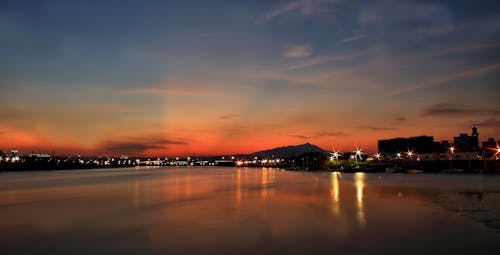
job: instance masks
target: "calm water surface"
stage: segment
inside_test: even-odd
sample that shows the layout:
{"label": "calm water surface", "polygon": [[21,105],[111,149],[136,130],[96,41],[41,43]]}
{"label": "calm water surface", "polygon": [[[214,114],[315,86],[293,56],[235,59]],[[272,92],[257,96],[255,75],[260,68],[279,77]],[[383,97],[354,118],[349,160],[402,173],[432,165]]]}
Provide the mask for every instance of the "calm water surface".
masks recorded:
{"label": "calm water surface", "polygon": [[0,254],[454,254],[497,254],[500,246],[500,176],[480,175],[446,175],[350,174],[294,172],[272,169],[196,168],[152,168],[6,173],[0,173]]}

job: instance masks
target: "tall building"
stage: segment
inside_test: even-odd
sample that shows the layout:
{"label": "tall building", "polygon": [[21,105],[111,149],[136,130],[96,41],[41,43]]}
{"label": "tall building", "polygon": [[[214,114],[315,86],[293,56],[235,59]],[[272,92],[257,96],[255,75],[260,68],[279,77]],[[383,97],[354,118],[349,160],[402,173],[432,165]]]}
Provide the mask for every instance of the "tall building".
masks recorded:
{"label": "tall building", "polygon": [[407,151],[409,150],[413,150],[418,153],[433,152],[435,148],[434,138],[431,136],[417,136],[419,137],[401,138],[397,138],[386,140],[378,140],[378,148],[379,152],[387,154],[394,154]]}
{"label": "tall building", "polygon": [[477,151],[479,148],[479,140],[478,136],[479,134],[476,126],[472,126],[472,132],[470,136],[464,133],[456,137],[454,137],[454,147],[459,151],[468,152]]}

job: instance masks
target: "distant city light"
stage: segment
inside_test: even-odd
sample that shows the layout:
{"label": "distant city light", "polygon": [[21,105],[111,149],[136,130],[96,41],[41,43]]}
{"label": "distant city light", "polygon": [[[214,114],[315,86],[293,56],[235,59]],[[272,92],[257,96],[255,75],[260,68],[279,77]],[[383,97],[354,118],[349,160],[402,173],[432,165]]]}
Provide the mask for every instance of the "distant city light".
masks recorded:
{"label": "distant city light", "polygon": [[340,151],[335,151],[334,149],[332,154],[331,152],[330,161],[336,160],[334,161],[336,161],[340,160],[338,159],[340,155]]}
{"label": "distant city light", "polygon": [[362,147],[361,149],[356,147],[356,150],[353,152],[355,152],[355,156],[354,156],[357,161],[358,158],[359,156],[359,160],[362,160],[362,156],[364,153],[362,151]]}
{"label": "distant city light", "polygon": [[412,159],[414,155],[414,152],[412,150],[408,150],[408,152],[406,152],[408,158]]}

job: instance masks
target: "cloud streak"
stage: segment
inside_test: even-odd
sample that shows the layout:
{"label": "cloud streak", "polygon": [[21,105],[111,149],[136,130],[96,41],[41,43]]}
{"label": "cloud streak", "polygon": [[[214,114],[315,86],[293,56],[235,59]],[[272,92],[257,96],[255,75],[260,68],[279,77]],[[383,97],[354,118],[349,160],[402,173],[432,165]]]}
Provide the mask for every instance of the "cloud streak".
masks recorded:
{"label": "cloud streak", "polygon": [[345,136],[347,135],[343,132],[341,131],[337,131],[331,132],[326,131],[322,132],[319,132],[315,134],[315,137],[334,137],[341,136]]}
{"label": "cloud streak", "polygon": [[401,117],[396,117],[394,120],[399,123],[401,123],[406,121],[408,120],[404,117],[399,116]]}
{"label": "cloud streak", "polygon": [[291,1],[279,6],[268,12],[261,17],[257,22],[264,23],[284,16],[293,14],[297,14],[301,16],[312,16],[327,13],[331,11],[328,5],[332,3],[337,2],[336,0],[298,0],[294,1]]}
{"label": "cloud streak", "polygon": [[500,119],[490,118],[492,119],[487,119],[476,123],[475,125],[481,127],[500,127]]}
{"label": "cloud streak", "polygon": [[283,56],[287,58],[301,58],[310,56],[312,53],[312,47],[309,45],[303,45],[291,44],[285,46],[285,50],[283,52]]}
{"label": "cloud streak", "polygon": [[238,118],[240,117],[240,114],[225,114],[227,115],[223,115],[219,117],[221,119],[226,120]]}
{"label": "cloud streak", "polygon": [[428,54],[422,55],[425,57],[437,57],[449,55],[459,54],[468,52],[485,50],[490,49],[500,48],[500,42],[494,42],[490,43],[484,43],[472,44],[455,47],[448,47],[444,49],[435,51]]}
{"label": "cloud streak", "polygon": [[373,126],[362,126],[359,128],[363,129],[375,131],[390,131],[397,130],[397,128],[393,127],[389,127]]}
{"label": "cloud streak", "polygon": [[342,43],[347,43],[363,39],[367,37],[367,35],[362,34],[358,34],[360,35],[357,35],[350,37],[342,39],[338,42]]}
{"label": "cloud streak", "polygon": [[198,97],[224,97],[228,94],[223,93],[199,90],[182,89],[168,88],[144,88],[142,89],[136,89],[122,90],[119,92],[123,94],[140,95],[149,95],[172,96],[177,96]]}
{"label": "cloud streak", "polygon": [[413,91],[437,86],[454,81],[487,73],[500,70],[500,63],[495,63],[497,64],[493,64],[476,68],[469,69],[458,72],[448,75],[435,77],[429,80],[419,83],[413,84],[401,89],[395,91],[389,94],[391,96],[395,96],[408,93]]}
{"label": "cloud streak", "polygon": [[289,135],[289,137],[300,139],[305,140],[309,140],[312,138],[309,136],[297,134],[293,135]]}
{"label": "cloud streak", "polygon": [[106,140],[100,143],[97,147],[98,150],[108,153],[115,154],[142,154],[149,150],[158,150],[165,149],[169,146],[174,145],[186,145],[187,143],[181,140],[174,140],[151,136],[152,137],[126,137],[118,139]]}
{"label": "cloud streak", "polygon": [[432,105],[424,109],[422,115],[425,116],[449,116],[470,115],[475,114],[477,115],[500,114],[500,110],[488,109],[465,108],[456,106],[457,105],[442,103],[444,104],[438,104]]}
{"label": "cloud streak", "polygon": [[323,132],[318,132],[312,135],[306,135],[300,134],[288,135],[291,137],[300,139],[304,140],[308,140],[317,138],[328,137],[335,137],[346,136],[347,134],[341,131],[321,131]]}
{"label": "cloud streak", "polygon": [[287,66],[284,70],[295,70],[308,68],[313,67],[320,65],[338,61],[344,61],[356,59],[365,55],[366,55],[367,51],[358,51],[360,52],[355,52],[342,54],[332,55],[326,55],[316,56],[309,59],[300,61]]}

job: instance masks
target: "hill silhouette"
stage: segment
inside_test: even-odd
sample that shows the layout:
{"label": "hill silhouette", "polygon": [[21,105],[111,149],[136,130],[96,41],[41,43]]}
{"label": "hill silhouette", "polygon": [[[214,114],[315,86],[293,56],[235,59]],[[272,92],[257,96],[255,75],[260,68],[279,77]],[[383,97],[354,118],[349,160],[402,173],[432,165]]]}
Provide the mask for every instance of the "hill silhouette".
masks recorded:
{"label": "hill silhouette", "polygon": [[279,147],[267,150],[260,151],[249,154],[253,157],[257,156],[258,157],[262,157],[269,158],[273,156],[283,158],[289,158],[301,155],[307,153],[318,153],[327,154],[327,151],[315,145],[309,143],[305,143],[300,145]]}

